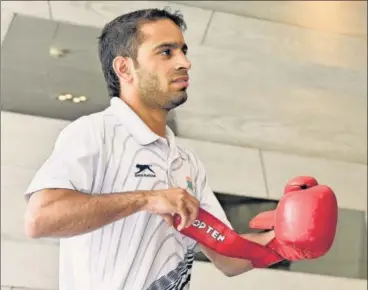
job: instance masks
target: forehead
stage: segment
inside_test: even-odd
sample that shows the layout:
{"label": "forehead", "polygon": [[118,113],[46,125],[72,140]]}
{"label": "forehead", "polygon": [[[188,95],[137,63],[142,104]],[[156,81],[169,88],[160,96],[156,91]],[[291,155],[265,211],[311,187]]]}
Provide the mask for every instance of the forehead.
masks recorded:
{"label": "forehead", "polygon": [[173,42],[184,43],[184,39],[183,34],[178,26],[172,21],[168,19],[161,19],[163,20],[152,21],[145,23],[140,26],[140,32],[144,39],[141,45],[148,46],[153,46],[165,42]]}

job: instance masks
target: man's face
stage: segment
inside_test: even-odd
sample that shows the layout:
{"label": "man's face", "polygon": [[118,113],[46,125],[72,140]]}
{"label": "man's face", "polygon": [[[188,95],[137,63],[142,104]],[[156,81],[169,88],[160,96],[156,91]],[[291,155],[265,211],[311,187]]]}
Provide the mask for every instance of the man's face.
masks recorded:
{"label": "man's face", "polygon": [[184,103],[187,99],[187,88],[189,79],[188,74],[191,65],[186,56],[187,48],[181,30],[170,20],[166,20],[151,22],[141,25],[140,32],[144,39],[138,49],[137,60],[138,66],[135,71],[135,80],[134,84],[140,96],[142,102],[149,107],[163,109],[168,111]]}

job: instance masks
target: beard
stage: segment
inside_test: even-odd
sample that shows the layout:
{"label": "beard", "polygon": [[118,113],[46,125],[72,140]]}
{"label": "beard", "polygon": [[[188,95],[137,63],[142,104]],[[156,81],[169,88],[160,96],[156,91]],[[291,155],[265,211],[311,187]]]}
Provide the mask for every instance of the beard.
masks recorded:
{"label": "beard", "polygon": [[139,82],[138,87],[140,94],[141,99],[143,103],[152,108],[157,108],[169,111],[185,103],[188,97],[187,95],[186,88],[181,90],[173,91],[164,91],[161,86],[159,78],[157,74],[139,71],[138,72]]}

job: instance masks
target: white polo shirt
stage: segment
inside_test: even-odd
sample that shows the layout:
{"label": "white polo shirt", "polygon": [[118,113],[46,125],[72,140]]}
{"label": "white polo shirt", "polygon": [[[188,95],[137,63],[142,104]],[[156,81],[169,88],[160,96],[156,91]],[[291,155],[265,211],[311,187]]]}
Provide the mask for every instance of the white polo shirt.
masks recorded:
{"label": "white polo shirt", "polygon": [[[101,194],[120,193],[143,190],[156,190],[177,187],[184,188],[198,199],[202,207],[230,226],[225,214],[209,186],[203,165],[193,153],[176,144],[174,134],[167,126],[166,130],[167,138],[163,138],[152,132],[134,112],[120,98],[111,98],[111,104],[106,110],[79,118],[64,128],[58,137],[52,153],[37,173],[26,192],[28,194],[47,188],[63,188],[76,190],[89,194]],[[160,216],[141,211],[89,233],[60,239],[60,259],[59,280],[60,290],[136,290],[189,289],[191,270],[194,258],[195,242],[176,231],[173,227],[169,227]]]}

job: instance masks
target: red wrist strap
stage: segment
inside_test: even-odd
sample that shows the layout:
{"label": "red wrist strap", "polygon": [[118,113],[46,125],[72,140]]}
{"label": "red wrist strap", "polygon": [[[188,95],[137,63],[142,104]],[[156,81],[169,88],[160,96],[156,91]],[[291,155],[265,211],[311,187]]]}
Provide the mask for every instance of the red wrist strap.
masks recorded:
{"label": "red wrist strap", "polygon": [[[194,223],[180,232],[185,235],[193,239],[204,246],[213,250],[218,253],[229,257],[245,259],[251,261],[254,267],[259,268],[267,267],[278,262],[283,260],[283,258],[270,248],[261,245],[248,240],[240,236],[226,225],[215,217],[200,207],[198,216]],[[180,215],[176,214],[174,216],[174,227],[176,228],[180,223],[181,219]]]}

